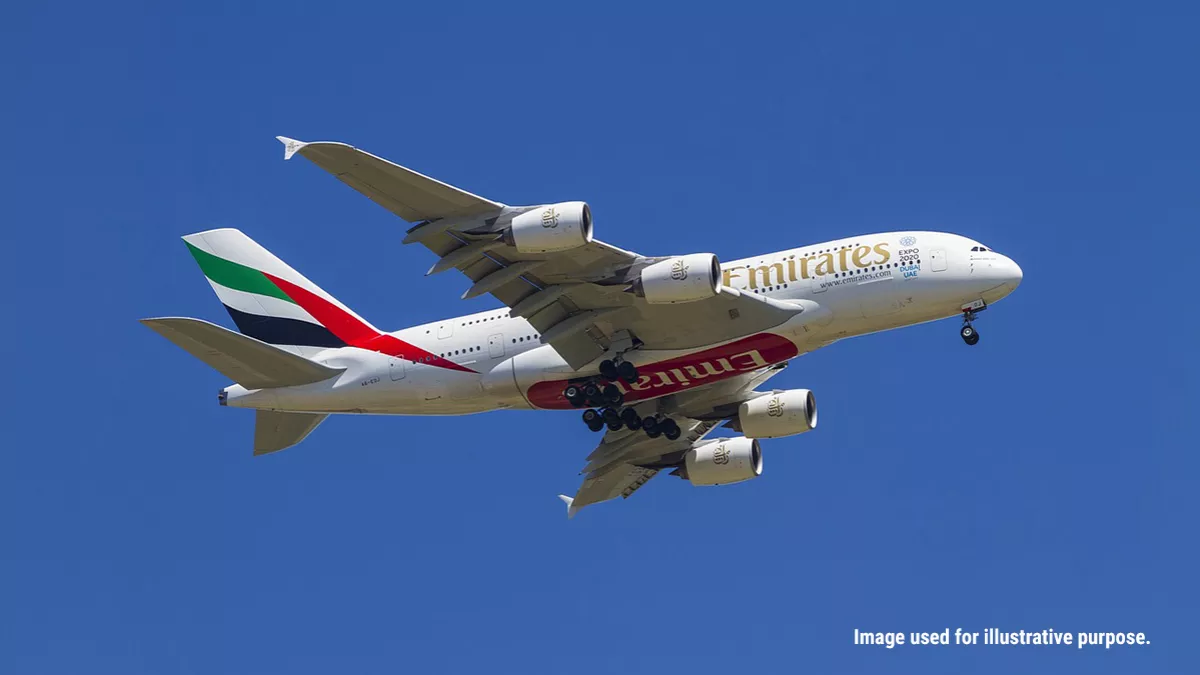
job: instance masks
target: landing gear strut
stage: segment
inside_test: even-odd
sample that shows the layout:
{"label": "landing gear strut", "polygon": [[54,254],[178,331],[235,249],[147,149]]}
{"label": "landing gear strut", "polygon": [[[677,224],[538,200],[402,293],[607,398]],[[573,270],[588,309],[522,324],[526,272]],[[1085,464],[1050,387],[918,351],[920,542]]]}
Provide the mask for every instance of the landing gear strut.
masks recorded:
{"label": "landing gear strut", "polygon": [[979,342],[980,337],[978,332],[974,328],[972,324],[977,317],[976,310],[972,309],[965,309],[963,312],[963,325],[960,331],[960,335],[967,345],[974,345]]}

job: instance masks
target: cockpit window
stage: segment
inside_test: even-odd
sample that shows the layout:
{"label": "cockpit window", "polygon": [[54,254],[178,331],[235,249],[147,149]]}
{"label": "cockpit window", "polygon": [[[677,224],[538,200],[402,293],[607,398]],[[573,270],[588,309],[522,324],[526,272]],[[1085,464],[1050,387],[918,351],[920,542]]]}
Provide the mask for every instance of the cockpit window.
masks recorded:
{"label": "cockpit window", "polygon": [[991,251],[987,248],[982,246],[975,246],[971,248],[972,253],[973,252],[989,252]]}

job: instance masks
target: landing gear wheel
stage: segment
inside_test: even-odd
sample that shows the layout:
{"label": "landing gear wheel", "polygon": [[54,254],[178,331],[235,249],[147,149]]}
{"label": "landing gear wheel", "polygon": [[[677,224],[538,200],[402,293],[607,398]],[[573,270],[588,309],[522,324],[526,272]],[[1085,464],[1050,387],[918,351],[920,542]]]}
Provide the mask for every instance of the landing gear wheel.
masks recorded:
{"label": "landing gear wheel", "polygon": [[663,434],[668,440],[673,441],[678,439],[681,434],[681,430],[677,423],[673,419],[667,418],[660,426]]}
{"label": "landing gear wheel", "polygon": [[563,395],[573,407],[582,407],[585,401],[585,398],[581,389],[581,388],[576,385],[568,385],[564,390]]}
{"label": "landing gear wheel", "polygon": [[610,360],[604,360],[599,365],[599,373],[605,380],[614,381],[618,379],[618,369],[615,363]]}
{"label": "landing gear wheel", "polygon": [[588,405],[603,405],[603,400],[600,388],[595,383],[589,382],[583,386],[582,390],[585,401]]}
{"label": "landing gear wheel", "polygon": [[605,408],[601,413],[603,419],[610,429],[614,431],[621,428],[622,422],[618,411],[612,408]]}
{"label": "landing gear wheel", "polygon": [[614,385],[610,384],[604,387],[602,392],[605,403],[611,406],[620,406],[624,399],[622,392]]}
{"label": "landing gear wheel", "polygon": [[642,428],[648,437],[653,438],[659,437],[662,433],[659,429],[659,423],[657,419],[653,417],[647,417],[642,419]]}
{"label": "landing gear wheel", "polygon": [[599,412],[593,409],[587,409],[582,415],[582,419],[591,431],[595,432],[600,430],[604,425],[604,421]]}
{"label": "landing gear wheel", "polygon": [[623,361],[616,366],[616,373],[619,378],[629,384],[635,383],[638,379],[638,375],[636,367],[631,362]]}
{"label": "landing gear wheel", "polygon": [[979,334],[971,325],[967,324],[962,327],[960,331],[960,335],[966,344],[971,345],[978,343],[979,339]]}
{"label": "landing gear wheel", "polygon": [[642,420],[634,408],[626,408],[620,412],[621,418],[625,425],[627,427],[631,430],[639,430],[642,426]]}

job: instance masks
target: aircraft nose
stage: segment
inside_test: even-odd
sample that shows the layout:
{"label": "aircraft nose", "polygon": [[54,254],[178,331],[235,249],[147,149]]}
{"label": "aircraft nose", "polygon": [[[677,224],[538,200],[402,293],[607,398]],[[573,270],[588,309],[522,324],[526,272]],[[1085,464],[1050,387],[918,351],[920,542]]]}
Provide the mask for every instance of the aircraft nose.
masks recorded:
{"label": "aircraft nose", "polygon": [[1023,278],[1023,272],[1020,266],[1014,260],[1006,257],[1007,266],[1006,273],[1007,278],[1006,283],[1013,291],[1019,286]]}

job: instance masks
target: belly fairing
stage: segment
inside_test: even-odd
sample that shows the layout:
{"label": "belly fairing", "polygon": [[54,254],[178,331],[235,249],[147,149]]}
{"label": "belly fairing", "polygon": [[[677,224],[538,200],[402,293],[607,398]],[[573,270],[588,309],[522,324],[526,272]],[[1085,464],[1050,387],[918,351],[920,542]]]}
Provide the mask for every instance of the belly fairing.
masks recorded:
{"label": "belly fairing", "polygon": [[[800,352],[791,340],[772,333],[760,333],[718,346],[682,355],[677,352],[635,351],[629,355],[639,371],[638,380],[631,384],[620,382],[615,383],[624,394],[626,402],[635,402],[679,392],[701,385],[726,379],[793,358]],[[531,357],[528,364],[523,364],[519,355],[516,364],[517,381],[532,407],[546,409],[569,409],[573,407],[561,394],[568,382],[581,379],[555,353],[553,359],[546,356]],[[532,369],[526,371],[526,366],[545,365],[549,367],[539,373]],[[554,359],[561,365],[555,368]],[[526,353],[540,352],[543,348]]]}

